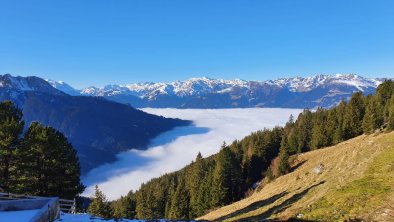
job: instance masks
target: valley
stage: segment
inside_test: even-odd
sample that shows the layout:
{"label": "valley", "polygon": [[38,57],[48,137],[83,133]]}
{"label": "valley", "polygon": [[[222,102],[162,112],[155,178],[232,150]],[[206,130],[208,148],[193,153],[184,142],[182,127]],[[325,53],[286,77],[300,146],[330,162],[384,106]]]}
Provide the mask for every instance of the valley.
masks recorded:
{"label": "valley", "polygon": [[143,151],[132,150],[118,154],[117,159],[114,163],[104,165],[94,169],[86,176],[82,178],[83,183],[88,186],[84,194],[86,196],[91,196],[94,191],[94,187],[97,183],[110,200],[118,199],[121,195],[125,195],[131,190],[137,190],[142,183],[166,173],[169,173],[180,169],[193,161],[199,152],[205,157],[212,155],[218,152],[224,141],[228,144],[237,139],[241,139],[252,132],[265,128],[270,129],[276,126],[283,126],[291,115],[296,116],[303,110],[295,109],[271,109],[267,108],[231,109],[163,109],[147,108],[142,110],[149,113],[170,118],[178,118],[193,121],[194,126],[176,128],[168,132],[164,133],[152,141],[147,150]]}
{"label": "valley", "polygon": [[176,0],[120,1],[4,1],[0,1],[0,222],[258,222],[262,221],[339,222],[394,222],[394,1],[313,1],[242,1],[210,0],[188,1]]}

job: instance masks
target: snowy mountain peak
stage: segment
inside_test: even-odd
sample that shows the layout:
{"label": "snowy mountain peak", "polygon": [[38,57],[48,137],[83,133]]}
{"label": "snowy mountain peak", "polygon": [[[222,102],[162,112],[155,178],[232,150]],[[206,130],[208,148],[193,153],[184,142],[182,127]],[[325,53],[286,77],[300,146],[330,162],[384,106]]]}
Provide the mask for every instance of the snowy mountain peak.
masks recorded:
{"label": "snowy mountain peak", "polygon": [[[121,85],[111,84],[100,88],[92,86],[79,91],[80,94],[94,96],[118,95],[122,94],[133,95],[143,98],[148,98],[153,99],[160,95],[170,95],[181,96],[200,95],[209,93],[228,92],[235,88],[240,89],[249,89],[251,84],[265,85],[265,84],[282,88],[286,88],[292,92],[307,92],[320,87],[336,84],[352,86],[363,92],[365,88],[375,88],[382,83],[382,79],[375,79],[365,78],[355,74],[341,74],[329,75],[319,74],[314,76],[303,77],[280,78],[275,80],[259,81],[247,81],[239,79],[230,80],[220,79],[214,79],[207,77],[190,78],[184,81],[176,81],[168,83],[162,83],[146,82]],[[47,80],[52,86],[69,94],[75,95],[78,91],[61,81],[57,81]]]}
{"label": "snowy mountain peak", "polygon": [[0,88],[5,89],[11,89],[17,91],[36,91],[55,94],[62,94],[62,92],[58,90],[53,87],[46,81],[38,77],[33,76],[25,77],[18,76],[14,77],[9,74],[3,74],[5,75],[0,75]]}
{"label": "snowy mountain peak", "polygon": [[[305,77],[279,78],[275,80],[261,81],[247,81],[239,79],[230,80],[220,79],[214,79],[207,77],[190,78],[184,81],[176,81],[168,83],[159,83],[147,82],[119,85],[114,84],[105,86],[101,88],[93,87],[89,87],[82,90],[79,93],[83,95],[98,96],[109,96],[125,94],[137,96],[141,98],[146,98],[153,99],[160,95],[173,95],[183,97],[193,95],[200,95],[209,93],[228,92],[235,88],[241,89],[239,88],[248,89],[252,83],[262,85],[266,84],[288,89],[292,92],[307,92],[319,87],[326,85],[339,84],[353,86],[362,92],[366,88],[371,87],[375,88],[382,82],[381,80],[365,78],[355,74],[344,74],[326,75],[320,74],[315,76]],[[76,91],[64,82],[47,80],[52,86],[69,94],[75,95]]]}
{"label": "snowy mountain peak", "polygon": [[52,87],[57,89],[70,95],[79,95],[80,93],[80,92],[69,85],[63,81],[58,81],[47,79],[44,80],[49,83]]}
{"label": "snowy mountain peak", "polygon": [[[385,79],[377,79],[367,78],[354,74],[339,74],[329,75],[319,74],[314,76],[303,77],[280,78],[275,80],[259,81],[247,81],[239,79],[228,80],[205,77],[192,78],[182,81],[176,81],[165,83],[144,82],[119,85],[114,84],[101,87],[89,87],[82,90],[78,91],[79,95],[92,96],[102,96],[112,100],[124,103],[129,103],[138,107],[166,107],[199,108],[203,107],[212,108],[237,107],[296,107],[300,108],[321,106],[324,107],[329,107],[344,99],[348,100],[351,94],[361,90],[364,94],[373,93],[378,85],[382,83]],[[69,94],[70,90],[62,89],[61,86],[66,86],[62,81],[51,85]],[[302,97],[306,100],[304,101],[296,100]]]}
{"label": "snowy mountain peak", "polygon": [[275,80],[265,81],[271,85],[275,85],[288,88],[291,92],[305,92],[310,91],[318,87],[321,87],[325,85],[340,84],[357,87],[356,88],[362,92],[366,88],[371,87],[376,88],[382,82],[375,79],[371,79],[362,77],[355,74],[346,74],[326,75],[320,74],[315,76],[305,77],[283,78]]}

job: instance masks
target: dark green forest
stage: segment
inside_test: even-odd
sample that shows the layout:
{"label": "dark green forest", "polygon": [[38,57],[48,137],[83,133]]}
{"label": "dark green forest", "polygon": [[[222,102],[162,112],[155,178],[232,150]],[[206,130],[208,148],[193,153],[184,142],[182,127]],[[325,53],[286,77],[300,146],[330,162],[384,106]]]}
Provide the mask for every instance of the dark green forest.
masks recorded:
{"label": "dark green forest", "polygon": [[[256,187],[256,183],[265,178],[269,181],[290,171],[289,159],[292,155],[318,149],[339,143],[365,133],[369,134],[379,131],[390,131],[394,129],[394,82],[386,81],[377,88],[375,95],[364,96],[361,92],[354,93],[348,102],[343,101],[333,108],[327,109],[318,108],[316,111],[304,110],[295,121],[292,116],[284,127],[276,127],[255,132],[241,140],[222,145],[220,152],[212,156],[203,159],[200,153],[193,162],[179,171],[167,174],[143,184],[140,189],[134,192],[130,191],[127,195],[112,203],[112,217],[154,219],[160,218],[177,219],[188,219],[200,216],[212,209],[226,205],[243,198]],[[271,164],[275,158],[278,164]]]}
{"label": "dark green forest", "polygon": [[63,134],[51,127],[47,127],[37,122],[33,122],[24,133],[24,123],[22,113],[12,102],[8,101],[0,102],[0,186],[4,191],[39,196],[57,196],[63,198],[71,199],[83,192],[84,188],[80,181],[80,166],[78,157],[76,152]]}

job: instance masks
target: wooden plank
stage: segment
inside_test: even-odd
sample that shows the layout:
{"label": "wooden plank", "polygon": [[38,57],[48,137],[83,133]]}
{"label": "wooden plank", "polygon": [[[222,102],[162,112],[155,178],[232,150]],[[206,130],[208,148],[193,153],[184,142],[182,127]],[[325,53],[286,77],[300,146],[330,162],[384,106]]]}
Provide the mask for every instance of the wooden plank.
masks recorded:
{"label": "wooden plank", "polygon": [[74,203],[74,200],[72,200],[60,199],[59,201],[60,203],[64,202],[69,203]]}
{"label": "wooden plank", "polygon": [[[58,207],[63,211],[69,213],[75,213],[76,205],[75,199],[73,200],[64,199],[60,199],[56,198],[57,204]],[[47,197],[29,196],[30,195],[16,194],[0,192],[0,200],[11,200],[30,199],[48,199]]]}
{"label": "wooden plank", "polygon": [[64,204],[60,203],[60,206],[63,207],[63,206],[66,207],[71,207],[75,205],[73,204]]}

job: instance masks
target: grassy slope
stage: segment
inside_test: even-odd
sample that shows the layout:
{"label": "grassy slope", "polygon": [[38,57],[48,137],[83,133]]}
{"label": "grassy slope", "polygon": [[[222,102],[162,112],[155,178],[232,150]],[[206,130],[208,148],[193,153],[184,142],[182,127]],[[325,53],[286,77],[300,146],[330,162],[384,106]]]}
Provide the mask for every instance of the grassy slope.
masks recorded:
{"label": "grassy slope", "polygon": [[[380,221],[394,221],[394,132],[386,134],[361,136],[331,147],[302,154],[297,157],[297,167],[293,172],[283,176],[266,185],[258,192],[247,198],[240,201],[213,211],[199,219],[225,221],[258,221],[264,218],[273,218],[286,219],[302,213],[302,219],[325,221],[341,221],[354,217]],[[321,164],[325,165],[322,174],[315,173],[314,168]]]}

